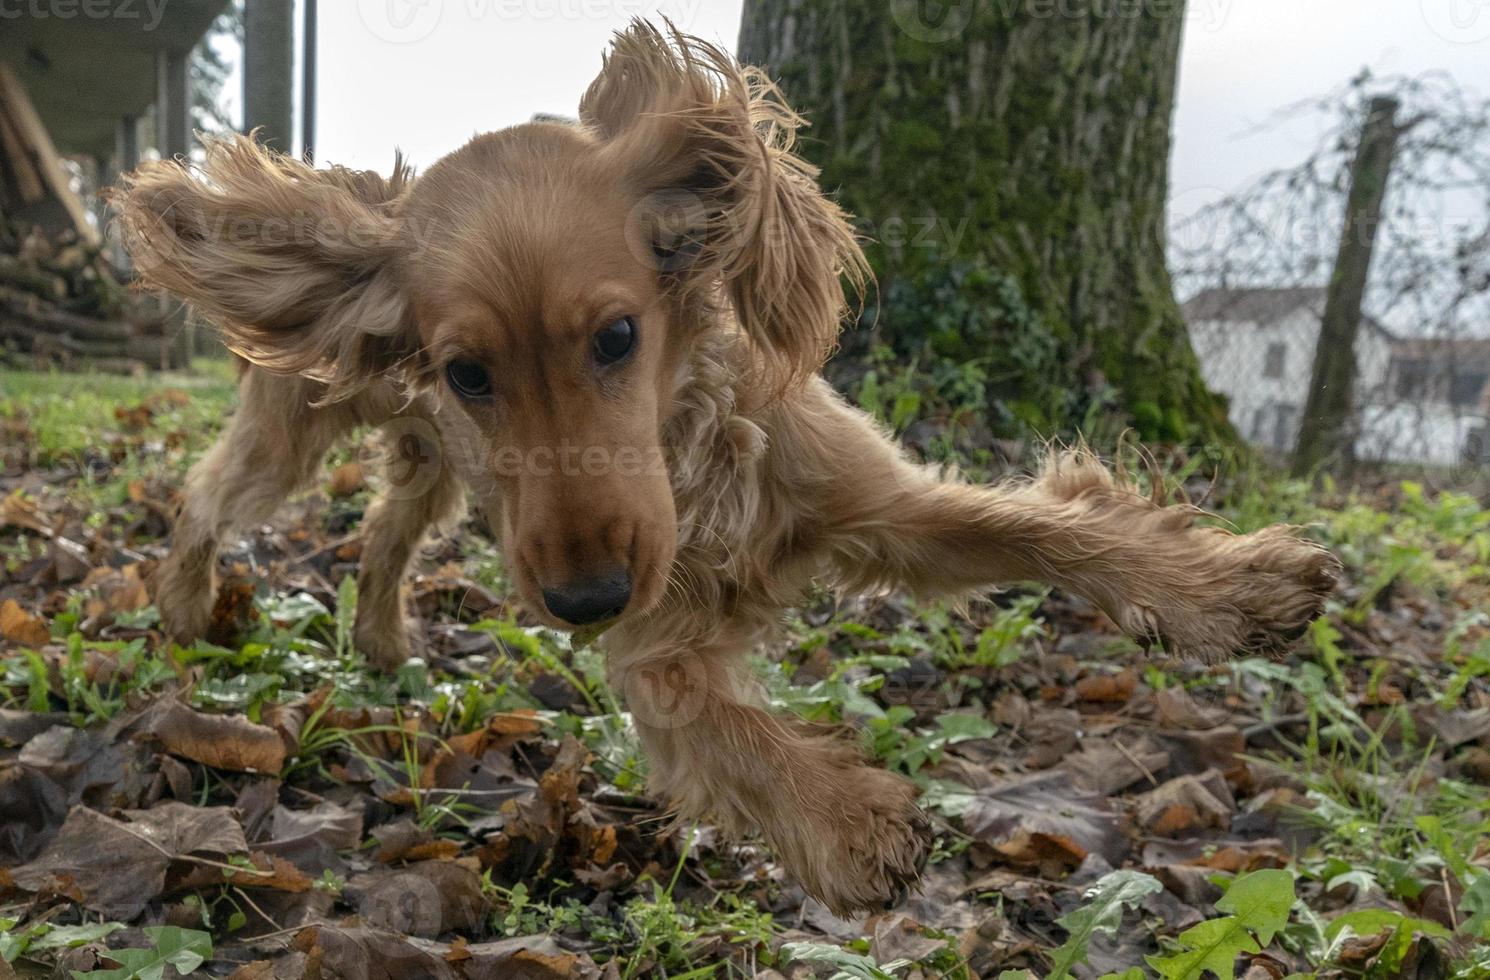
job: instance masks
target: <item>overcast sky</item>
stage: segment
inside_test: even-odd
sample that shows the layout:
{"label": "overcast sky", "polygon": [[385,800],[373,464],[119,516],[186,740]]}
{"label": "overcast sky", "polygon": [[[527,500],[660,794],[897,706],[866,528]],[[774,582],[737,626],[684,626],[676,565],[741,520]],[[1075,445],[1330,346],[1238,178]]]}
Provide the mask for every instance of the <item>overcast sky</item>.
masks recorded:
{"label": "overcast sky", "polygon": [[[740,0],[342,0],[320,4],[319,160],[372,168],[388,168],[395,145],[423,167],[476,134],[527,120],[535,112],[573,113],[580,95],[596,71],[608,36],[635,15],[668,14],[683,29],[734,49],[740,16]],[[1490,0],[1190,0],[1175,128],[1171,199],[1175,212],[1187,213],[1258,174],[1297,161],[1313,143],[1315,135],[1306,124],[1260,133],[1255,130],[1280,107],[1339,86],[1366,65],[1379,73],[1449,72],[1466,86],[1490,96]],[[1127,5],[1146,0],[1106,0]]]}

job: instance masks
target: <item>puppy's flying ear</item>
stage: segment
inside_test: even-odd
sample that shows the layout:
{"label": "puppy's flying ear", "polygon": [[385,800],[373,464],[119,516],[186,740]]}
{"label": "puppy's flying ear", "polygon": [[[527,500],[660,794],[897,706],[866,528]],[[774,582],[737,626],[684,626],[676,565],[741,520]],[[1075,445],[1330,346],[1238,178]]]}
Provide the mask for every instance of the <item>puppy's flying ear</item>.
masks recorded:
{"label": "puppy's flying ear", "polygon": [[618,34],[600,72],[580,103],[580,118],[606,141],[606,150],[636,190],[642,210],[653,209],[652,243],[660,269],[687,293],[706,299],[721,283],[746,333],[757,347],[769,379],[787,386],[816,371],[832,349],[845,311],[844,278],[857,292],[868,278],[868,268],[845,214],[818,190],[816,169],[792,153],[796,130],[806,123],[782,100],[774,85],[757,69],[740,66],[723,50],[669,28],[666,32],[639,21]]}
{"label": "puppy's flying ear", "polygon": [[399,203],[412,175],[398,160],[392,178],[340,168],[320,170],[264,148],[246,135],[208,141],[205,163],[198,169],[173,160],[146,163],[125,178],[110,197],[120,215],[125,242],[144,284],[167,290],[187,300],[220,326],[230,349],[271,371],[315,376],[329,383],[328,401],[346,397],[413,350],[409,303],[396,283],[392,263],[400,247]]}

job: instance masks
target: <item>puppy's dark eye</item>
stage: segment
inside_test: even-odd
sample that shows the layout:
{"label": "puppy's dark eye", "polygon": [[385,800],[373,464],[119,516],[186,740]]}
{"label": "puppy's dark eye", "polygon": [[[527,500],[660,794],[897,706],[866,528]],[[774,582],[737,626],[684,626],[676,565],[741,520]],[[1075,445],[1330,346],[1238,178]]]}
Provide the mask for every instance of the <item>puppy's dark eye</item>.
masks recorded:
{"label": "puppy's dark eye", "polygon": [[463,399],[477,400],[489,397],[492,391],[490,378],[485,368],[479,363],[469,360],[454,360],[446,364],[446,378],[453,390]]}
{"label": "puppy's dark eye", "polygon": [[633,319],[628,316],[617,320],[598,332],[594,338],[594,348],[597,361],[603,365],[616,363],[626,357],[635,345],[636,327]]}

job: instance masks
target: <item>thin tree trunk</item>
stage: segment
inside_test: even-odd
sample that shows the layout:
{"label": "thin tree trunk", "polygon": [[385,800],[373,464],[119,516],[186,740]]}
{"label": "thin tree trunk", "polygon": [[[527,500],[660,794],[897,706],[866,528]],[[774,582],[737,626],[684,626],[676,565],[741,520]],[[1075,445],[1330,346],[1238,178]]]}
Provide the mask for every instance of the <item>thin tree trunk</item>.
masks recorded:
{"label": "thin tree trunk", "polygon": [[991,398],[1032,429],[1067,432],[1102,410],[1151,439],[1231,439],[1224,408],[1203,384],[1166,268],[1163,249],[1170,133],[1184,15],[1183,0],[1137,5],[1081,0],[1055,5],[959,0],[936,5],[909,0],[746,0],[740,40],[741,60],[763,66],[813,124],[803,140],[804,152],[823,169],[823,182],[860,221],[880,284],[880,334],[904,356],[927,346],[956,362],[988,364]]}
{"label": "thin tree trunk", "polygon": [[1372,99],[1352,169],[1341,240],[1328,290],[1308,395],[1293,459],[1293,474],[1299,477],[1313,477],[1331,464],[1347,471],[1354,462],[1354,385],[1356,370],[1355,347],[1374,249],[1399,134],[1395,119],[1400,104],[1391,96]]}

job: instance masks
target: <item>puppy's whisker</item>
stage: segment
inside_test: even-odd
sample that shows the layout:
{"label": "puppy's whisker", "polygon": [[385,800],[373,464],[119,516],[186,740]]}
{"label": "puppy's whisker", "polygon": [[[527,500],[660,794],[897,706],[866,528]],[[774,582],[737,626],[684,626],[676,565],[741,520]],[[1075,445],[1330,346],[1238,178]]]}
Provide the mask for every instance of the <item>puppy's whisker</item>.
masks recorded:
{"label": "puppy's whisker", "polygon": [[738,567],[736,563],[735,554],[728,541],[719,531],[702,523],[691,521],[686,522],[680,522],[680,527],[691,527],[712,535],[714,539],[725,552],[726,567],[733,568]]}

